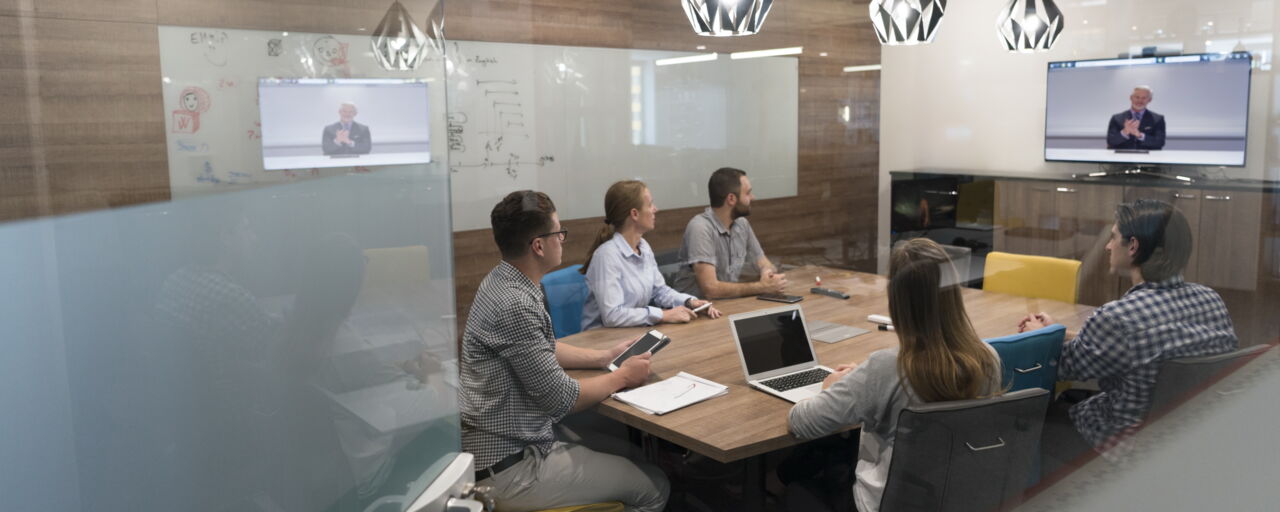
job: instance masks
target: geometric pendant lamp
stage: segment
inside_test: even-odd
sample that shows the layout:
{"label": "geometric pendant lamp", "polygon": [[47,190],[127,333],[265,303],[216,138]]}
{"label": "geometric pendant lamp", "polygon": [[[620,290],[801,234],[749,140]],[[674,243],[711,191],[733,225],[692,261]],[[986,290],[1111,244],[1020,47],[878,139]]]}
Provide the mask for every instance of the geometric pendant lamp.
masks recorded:
{"label": "geometric pendant lamp", "polygon": [[772,0],[680,0],[695,33],[705,36],[734,36],[755,34],[761,29],[772,4]]}
{"label": "geometric pendant lamp", "polygon": [[872,0],[869,5],[869,13],[878,37],[882,45],[914,45],[932,42],[944,13],[946,6],[946,0]]}
{"label": "geometric pendant lamp", "polygon": [[391,6],[372,34],[371,45],[375,58],[383,69],[405,71],[416,69],[428,51],[428,38],[412,19],[402,4],[397,0]]}
{"label": "geometric pendant lamp", "polygon": [[999,14],[997,18],[998,35],[1009,51],[1027,52],[1049,50],[1057,40],[1064,27],[1064,19],[1061,11],[1053,0],[1012,0]]}

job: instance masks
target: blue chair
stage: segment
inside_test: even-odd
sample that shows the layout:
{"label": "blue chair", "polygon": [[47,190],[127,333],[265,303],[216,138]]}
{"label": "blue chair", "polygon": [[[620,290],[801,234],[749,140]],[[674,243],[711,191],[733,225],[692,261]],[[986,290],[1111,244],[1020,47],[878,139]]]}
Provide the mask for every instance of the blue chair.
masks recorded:
{"label": "blue chair", "polygon": [[545,290],[549,310],[556,338],[560,338],[580,332],[583,311],[588,294],[588,287],[585,281],[585,276],[579,272],[582,264],[577,264],[546,274],[543,278],[541,283]]}
{"label": "blue chair", "polygon": [[[1038,388],[1048,391],[1051,400],[1057,378],[1058,365],[1065,336],[1065,326],[1057,323],[1040,329],[986,340],[998,353],[1003,367],[1002,385],[1010,392]],[[1025,486],[1030,487],[1038,483],[1040,476],[1041,457],[1038,446],[1034,449],[1032,467]]]}
{"label": "blue chair", "polygon": [[1057,378],[1058,364],[1065,335],[1065,325],[1055,324],[1037,330],[985,340],[998,352],[1004,371],[1002,382],[1009,392],[1038,387],[1052,392]]}

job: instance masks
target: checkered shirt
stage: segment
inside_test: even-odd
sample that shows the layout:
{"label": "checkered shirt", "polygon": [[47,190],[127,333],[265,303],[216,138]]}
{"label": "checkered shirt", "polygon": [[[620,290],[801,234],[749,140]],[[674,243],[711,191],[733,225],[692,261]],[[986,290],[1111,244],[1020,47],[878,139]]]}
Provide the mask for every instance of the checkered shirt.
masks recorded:
{"label": "checkered shirt", "polygon": [[1076,338],[1063,346],[1059,377],[1068,380],[1099,379],[1100,393],[1072,407],[1070,415],[1077,430],[1100,451],[1110,448],[1125,434],[1139,426],[1150,404],[1159,362],[1168,359],[1218,354],[1234,350],[1238,343],[1227,308],[1217,293],[1208,287],[1184,281],[1181,275],[1164,281],[1135,285],[1121,298],[1103,305],[1094,312]]}
{"label": "checkered shirt", "polygon": [[461,382],[459,397],[462,419],[462,449],[474,455],[474,467],[479,470],[493,465],[505,457],[531,446],[546,454],[555,440],[552,425],[570,412],[580,392],[579,384],[567,375],[556,359],[554,333],[542,288],[509,263],[502,262],[487,275],[480,285],[467,319],[462,345]]}

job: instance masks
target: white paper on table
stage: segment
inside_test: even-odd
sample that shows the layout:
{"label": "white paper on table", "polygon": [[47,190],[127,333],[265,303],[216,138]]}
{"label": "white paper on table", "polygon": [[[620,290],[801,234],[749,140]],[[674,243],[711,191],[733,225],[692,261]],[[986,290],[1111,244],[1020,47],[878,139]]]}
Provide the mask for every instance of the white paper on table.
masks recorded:
{"label": "white paper on table", "polygon": [[633,406],[647,413],[661,415],[727,393],[727,387],[723,385],[680,371],[676,376],[632,390],[615,393],[611,396],[618,400]]}

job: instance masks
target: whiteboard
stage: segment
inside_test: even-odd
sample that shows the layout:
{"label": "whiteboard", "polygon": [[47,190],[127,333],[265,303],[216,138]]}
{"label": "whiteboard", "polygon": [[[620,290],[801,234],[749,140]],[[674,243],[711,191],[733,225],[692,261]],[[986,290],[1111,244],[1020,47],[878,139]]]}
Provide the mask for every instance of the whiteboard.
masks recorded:
{"label": "whiteboard", "polygon": [[657,60],[692,55],[684,52],[633,50],[478,42],[450,42],[447,50],[454,65],[448,83],[448,137],[455,230],[488,228],[491,207],[511,190],[530,189],[545,191],[555,200],[561,220],[603,216],[603,194],[614,181],[639,178],[647,183],[660,209],[708,205],[707,180],[713,170],[726,166],[747,170],[758,198],[788,197],[797,194],[798,84],[797,59],[788,57],[730,60],[726,54],[713,61],[659,66]]}
{"label": "whiteboard", "polygon": [[263,170],[257,84],[259,78],[416,77],[446,87],[428,86],[430,111],[447,111],[445,116],[431,115],[429,130],[432,156],[445,155],[451,177],[453,230],[489,229],[489,211],[507,192],[523,189],[544,190],[554,199],[562,220],[603,216],[603,193],[614,180],[642,179],[649,185],[660,208],[702,206],[708,203],[706,184],[712,170],[729,165],[749,172],[757,198],[789,197],[797,194],[798,96],[797,60],[791,56],[733,60],[722,54],[714,61],[659,66],[657,60],[694,54],[682,52],[455,41],[446,44],[446,55],[432,54],[416,71],[383,71],[372,56],[369,36],[160,26],[159,36],[170,182],[174,197],[203,193],[222,187],[244,187],[369,170],[361,168]]}
{"label": "whiteboard", "polygon": [[[246,187],[373,170],[365,167],[343,167],[312,169],[263,170],[262,130],[258,101],[259,78],[418,78],[428,82],[426,101],[433,111],[442,111],[445,105],[444,66],[442,62],[425,63],[415,71],[388,71],[381,68],[373,57],[369,36],[166,26],[158,27],[171,194],[176,198],[215,191],[220,188]],[[338,120],[332,100],[319,109],[313,124]],[[436,115],[428,119],[427,133],[445,134],[445,117]],[[445,154],[446,148],[444,137],[431,137],[431,154]],[[362,111],[360,121],[378,120],[378,112],[371,103]],[[305,133],[318,134],[314,129]]]}

